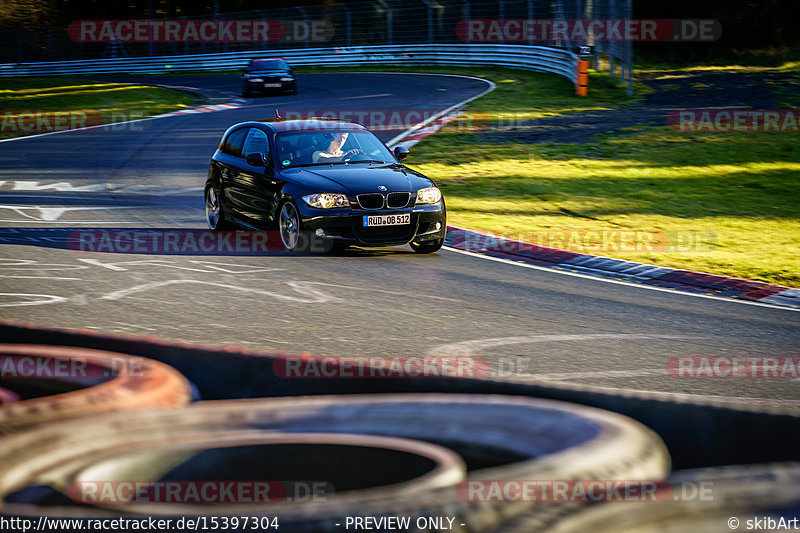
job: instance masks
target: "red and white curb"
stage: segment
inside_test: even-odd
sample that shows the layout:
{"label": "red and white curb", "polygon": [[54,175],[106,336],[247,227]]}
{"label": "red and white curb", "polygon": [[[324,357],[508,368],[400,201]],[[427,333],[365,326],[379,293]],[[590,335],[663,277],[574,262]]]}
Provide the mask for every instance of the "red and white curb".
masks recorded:
{"label": "red and white curb", "polygon": [[511,239],[449,225],[445,245],[454,249],[506,260],[578,274],[681,291],[699,295],[728,298],[768,304],[800,310],[800,289],[796,289],[762,282],[646,264],[559,249]]}
{"label": "red and white curb", "polygon": [[[224,91],[219,91],[224,94],[228,94],[232,97],[230,101],[222,104],[206,105],[187,109],[183,109],[170,112],[155,116],[150,118],[188,114],[215,112],[238,108],[247,103],[246,99]],[[202,89],[189,86],[183,86],[156,84],[155,87],[165,88],[175,90],[189,90],[198,92],[202,92]]]}
{"label": "red and white curb", "polygon": [[463,114],[464,110],[457,110],[449,113],[421,128],[398,144],[409,148],[413,146],[423,139],[435,133],[448,123],[456,119]]}

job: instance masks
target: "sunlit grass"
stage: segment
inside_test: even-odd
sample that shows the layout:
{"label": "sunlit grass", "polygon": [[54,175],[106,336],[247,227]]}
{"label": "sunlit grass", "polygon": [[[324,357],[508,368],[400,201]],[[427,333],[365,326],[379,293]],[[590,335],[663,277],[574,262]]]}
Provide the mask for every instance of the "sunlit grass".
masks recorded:
{"label": "sunlit grass", "polygon": [[[477,133],[448,131],[429,137],[416,146],[407,164],[436,179],[447,199],[449,223],[545,244],[549,233],[586,236],[588,232],[646,232],[661,236],[655,249],[621,251],[590,237],[587,242],[595,248],[574,250],[654,264],[729,275],[800,287],[800,154],[795,133],[683,133],[663,127],[641,127],[626,135],[599,135],[596,142],[587,145],[494,143]],[[505,110],[491,116],[503,116]]]}
{"label": "sunlit grass", "polygon": [[706,72],[751,73],[791,72],[800,70],[800,61],[788,61],[779,66],[718,65],[704,65],[682,66],[679,68],[673,65],[665,66],[658,66],[636,65],[636,75],[663,75],[662,79],[669,77],[678,77],[682,76],[678,72],[690,73],[703,71]]}

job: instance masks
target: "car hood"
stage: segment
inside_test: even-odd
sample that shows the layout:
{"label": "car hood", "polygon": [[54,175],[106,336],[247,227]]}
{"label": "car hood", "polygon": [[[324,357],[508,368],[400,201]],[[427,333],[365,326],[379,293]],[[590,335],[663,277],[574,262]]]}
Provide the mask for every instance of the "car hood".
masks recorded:
{"label": "car hood", "polygon": [[319,166],[283,170],[284,175],[294,181],[305,184],[319,192],[339,192],[349,194],[360,194],[370,192],[383,192],[377,188],[382,185],[386,187],[388,192],[399,191],[415,191],[421,188],[433,185],[432,181],[421,174],[402,166],[372,166],[366,164]]}

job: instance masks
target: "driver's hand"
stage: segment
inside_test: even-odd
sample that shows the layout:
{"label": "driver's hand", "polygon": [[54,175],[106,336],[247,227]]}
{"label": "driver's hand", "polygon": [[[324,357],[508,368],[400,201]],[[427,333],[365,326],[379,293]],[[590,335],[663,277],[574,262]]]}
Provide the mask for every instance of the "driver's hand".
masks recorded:
{"label": "driver's hand", "polygon": [[360,149],[352,149],[348,151],[347,154],[354,155],[358,154],[362,152]]}

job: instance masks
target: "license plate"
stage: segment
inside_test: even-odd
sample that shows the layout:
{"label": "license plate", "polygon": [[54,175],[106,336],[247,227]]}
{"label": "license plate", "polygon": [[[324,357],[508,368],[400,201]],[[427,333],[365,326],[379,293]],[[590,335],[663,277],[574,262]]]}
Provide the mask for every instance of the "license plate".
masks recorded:
{"label": "license plate", "polygon": [[282,86],[282,84],[278,83],[268,83],[263,85],[265,86],[263,87],[273,88]]}
{"label": "license plate", "polygon": [[396,214],[390,215],[363,216],[363,227],[383,226],[400,225],[410,224],[410,214]]}

